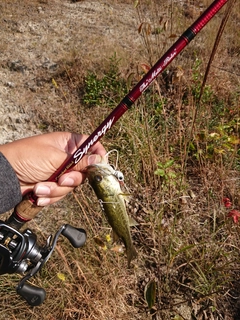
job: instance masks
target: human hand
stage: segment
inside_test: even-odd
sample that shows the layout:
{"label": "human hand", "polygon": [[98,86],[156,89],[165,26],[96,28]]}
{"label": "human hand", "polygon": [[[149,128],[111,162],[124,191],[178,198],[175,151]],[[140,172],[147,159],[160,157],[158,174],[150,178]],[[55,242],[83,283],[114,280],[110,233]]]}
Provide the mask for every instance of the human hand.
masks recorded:
{"label": "human hand", "polygon": [[68,157],[74,153],[87,138],[89,136],[66,132],[55,132],[22,139],[0,146],[0,150],[12,166],[20,182],[21,191],[23,195],[31,191],[37,196],[37,206],[43,206],[54,203],[62,198],[85,180],[86,176],[82,171],[87,165],[100,162],[106,154],[104,147],[98,142],[90,148],[91,155],[85,155],[71,171],[62,175],[57,182],[52,182],[46,181],[60,166]]}

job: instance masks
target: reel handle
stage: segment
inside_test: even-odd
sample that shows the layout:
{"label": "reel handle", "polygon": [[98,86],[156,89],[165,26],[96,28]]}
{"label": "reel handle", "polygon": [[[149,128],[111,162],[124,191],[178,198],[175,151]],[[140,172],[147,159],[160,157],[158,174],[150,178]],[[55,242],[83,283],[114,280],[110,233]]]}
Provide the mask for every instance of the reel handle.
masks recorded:
{"label": "reel handle", "polygon": [[69,240],[73,247],[78,248],[82,247],[85,243],[87,238],[86,233],[84,229],[72,227],[71,225],[67,224],[66,223],[64,230],[63,228],[62,235],[63,235]]}
{"label": "reel handle", "polygon": [[20,286],[18,286],[16,290],[19,295],[26,300],[29,305],[34,306],[38,306],[44,302],[46,295],[46,291],[42,288],[35,286],[28,284],[30,283],[25,283]]}

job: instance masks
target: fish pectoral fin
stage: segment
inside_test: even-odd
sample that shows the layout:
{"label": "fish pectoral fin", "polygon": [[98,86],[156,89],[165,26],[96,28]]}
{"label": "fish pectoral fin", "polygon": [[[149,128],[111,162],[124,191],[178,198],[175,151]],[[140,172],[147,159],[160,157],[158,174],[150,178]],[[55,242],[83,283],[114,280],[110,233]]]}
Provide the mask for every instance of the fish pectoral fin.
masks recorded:
{"label": "fish pectoral fin", "polygon": [[129,221],[129,225],[130,227],[139,225],[139,223],[132,218],[133,217],[128,216]]}
{"label": "fish pectoral fin", "polygon": [[113,229],[112,231],[112,235],[113,243],[117,242],[119,238],[119,237],[114,231]]}
{"label": "fish pectoral fin", "polygon": [[126,202],[128,203],[131,199],[132,195],[131,194],[123,193],[119,193],[118,195],[123,197]]}

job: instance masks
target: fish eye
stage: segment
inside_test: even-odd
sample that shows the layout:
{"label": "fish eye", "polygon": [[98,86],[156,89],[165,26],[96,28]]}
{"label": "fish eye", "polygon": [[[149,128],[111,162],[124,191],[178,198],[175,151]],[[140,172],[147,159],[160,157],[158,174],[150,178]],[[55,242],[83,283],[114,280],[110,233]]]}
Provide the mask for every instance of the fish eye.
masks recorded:
{"label": "fish eye", "polygon": [[102,176],[98,175],[97,174],[94,178],[96,182],[101,182],[102,180]]}

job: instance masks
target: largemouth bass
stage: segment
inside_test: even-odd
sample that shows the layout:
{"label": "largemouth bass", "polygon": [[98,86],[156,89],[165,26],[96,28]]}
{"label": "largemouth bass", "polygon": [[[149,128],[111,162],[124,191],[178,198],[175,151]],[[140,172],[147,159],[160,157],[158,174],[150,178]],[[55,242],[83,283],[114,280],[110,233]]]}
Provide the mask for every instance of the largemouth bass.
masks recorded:
{"label": "largemouth bass", "polygon": [[98,163],[100,164],[89,165],[86,169],[86,173],[90,184],[98,198],[102,209],[105,215],[108,222],[112,228],[114,233],[122,240],[125,246],[126,250],[128,263],[128,268],[132,260],[137,257],[137,253],[133,244],[130,232],[130,225],[137,224],[133,222],[130,223],[130,219],[127,214],[125,201],[126,195],[122,192],[120,182],[123,177],[119,172],[114,170],[109,164],[105,163]]}

